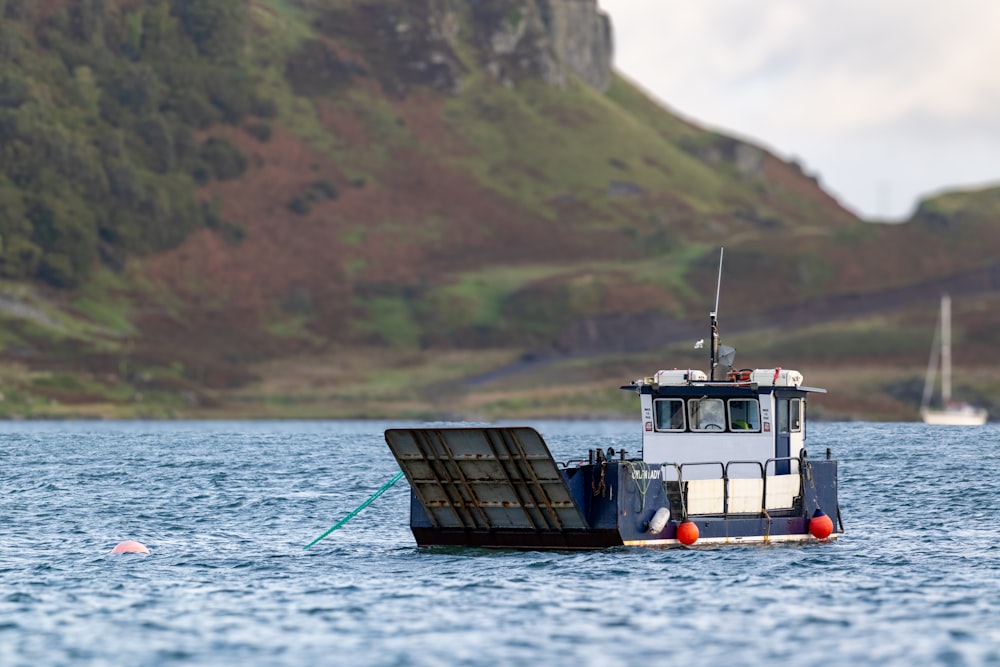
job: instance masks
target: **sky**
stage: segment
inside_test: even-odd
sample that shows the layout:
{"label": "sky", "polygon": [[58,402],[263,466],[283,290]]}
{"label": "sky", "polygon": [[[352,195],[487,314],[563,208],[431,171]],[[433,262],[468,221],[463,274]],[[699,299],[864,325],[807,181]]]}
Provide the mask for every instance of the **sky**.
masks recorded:
{"label": "sky", "polygon": [[921,199],[942,192],[1000,184],[1000,3],[993,0],[651,0],[597,0],[613,21],[616,69],[674,112],[697,124],[750,141],[786,159],[795,159],[846,207],[863,218],[892,221],[909,217]]}

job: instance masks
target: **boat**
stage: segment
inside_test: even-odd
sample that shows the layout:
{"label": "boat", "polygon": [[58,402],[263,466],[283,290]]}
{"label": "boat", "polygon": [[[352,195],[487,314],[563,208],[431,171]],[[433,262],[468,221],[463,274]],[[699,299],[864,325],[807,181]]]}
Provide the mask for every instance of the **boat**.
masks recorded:
{"label": "boat", "polygon": [[777,367],[733,370],[734,349],[720,344],[717,318],[718,298],[710,317],[709,372],[693,369],[663,369],[619,387],[637,396],[639,451],[616,450],[596,438],[580,459],[557,463],[541,434],[531,426],[430,426],[386,429],[385,440],[410,485],[410,527],[418,546],[577,550],[619,547],[686,547],[707,545],[831,541],[844,531],[838,504],[837,463],[829,449],[817,457],[806,454],[806,399],[826,390],[804,386],[801,372]]}
{"label": "boat", "polygon": [[[978,426],[986,423],[988,416],[988,410],[952,399],[951,314],[951,299],[947,293],[941,296],[939,321],[936,329],[927,370],[920,412],[923,421],[930,425]],[[936,384],[936,375],[939,363],[941,372],[941,407],[930,407]]]}

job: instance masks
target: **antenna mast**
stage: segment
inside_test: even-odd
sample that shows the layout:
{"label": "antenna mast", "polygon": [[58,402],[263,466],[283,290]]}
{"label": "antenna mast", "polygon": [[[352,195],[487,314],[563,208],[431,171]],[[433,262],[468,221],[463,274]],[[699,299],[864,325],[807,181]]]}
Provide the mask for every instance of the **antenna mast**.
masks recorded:
{"label": "antenna mast", "polygon": [[721,289],[721,281],[724,247],[720,247],[720,255],[715,306],[715,308],[710,314],[711,339],[710,350],[710,381],[715,381],[715,371],[718,364],[719,350],[719,336],[717,320],[717,316],[719,305],[719,297]]}

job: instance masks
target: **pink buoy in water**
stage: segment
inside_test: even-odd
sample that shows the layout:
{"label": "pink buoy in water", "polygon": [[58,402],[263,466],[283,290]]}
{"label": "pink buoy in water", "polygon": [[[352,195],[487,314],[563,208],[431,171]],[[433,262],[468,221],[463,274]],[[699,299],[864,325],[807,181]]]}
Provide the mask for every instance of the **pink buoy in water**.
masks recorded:
{"label": "pink buoy in water", "polygon": [[128,540],[120,543],[112,549],[111,553],[132,553],[149,554],[150,552],[146,546],[136,541]]}

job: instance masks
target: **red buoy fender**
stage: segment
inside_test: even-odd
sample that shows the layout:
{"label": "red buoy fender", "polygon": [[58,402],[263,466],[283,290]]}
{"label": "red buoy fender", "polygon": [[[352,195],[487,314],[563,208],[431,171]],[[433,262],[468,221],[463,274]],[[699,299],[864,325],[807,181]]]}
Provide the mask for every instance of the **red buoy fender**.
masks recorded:
{"label": "red buoy fender", "polygon": [[809,523],[809,531],[812,536],[818,539],[826,539],[833,533],[833,523],[831,518],[820,509],[817,509],[814,514]]}
{"label": "red buoy fender", "polygon": [[687,546],[693,545],[699,539],[699,530],[696,524],[690,521],[685,521],[678,525],[676,532],[677,541]]}

